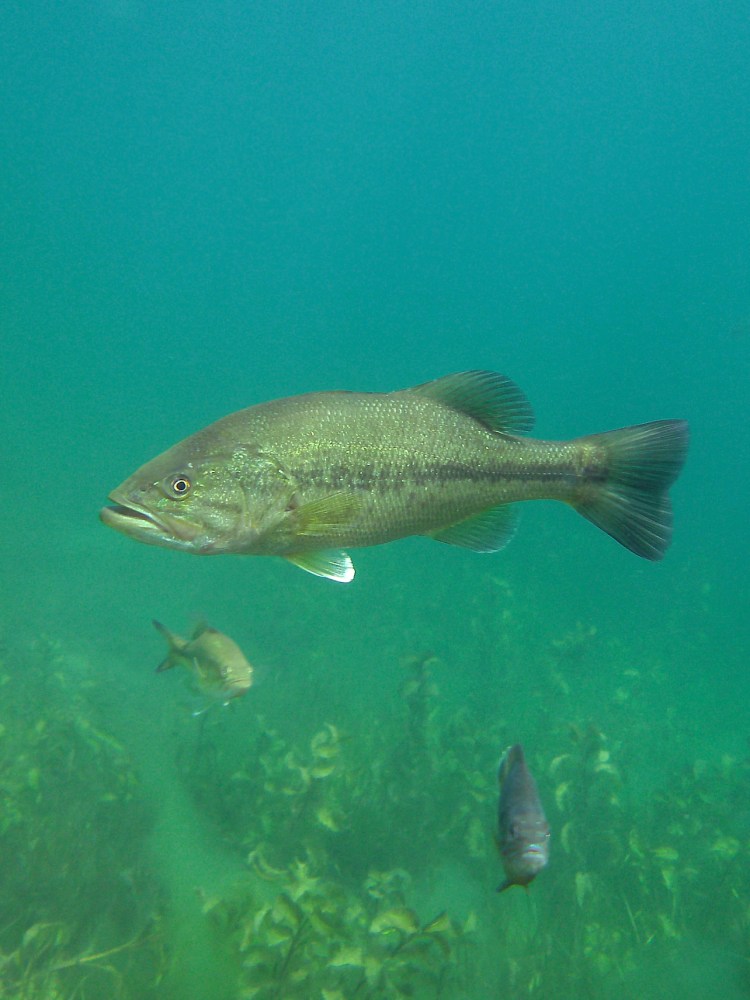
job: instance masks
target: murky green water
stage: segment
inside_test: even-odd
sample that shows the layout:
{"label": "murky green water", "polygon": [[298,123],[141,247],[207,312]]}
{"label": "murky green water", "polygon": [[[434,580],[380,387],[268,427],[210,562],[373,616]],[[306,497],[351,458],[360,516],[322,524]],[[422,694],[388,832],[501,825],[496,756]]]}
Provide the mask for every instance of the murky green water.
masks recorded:
{"label": "murky green water", "polygon": [[[750,337],[746,239],[749,21],[742,9],[517,6],[183,5],[170,10],[114,1],[66,5],[24,4],[0,13],[3,159],[0,404],[0,995],[9,1000],[317,1000],[716,997],[750,995],[750,814],[745,387]],[[215,418],[260,400],[320,388],[391,389],[477,366],[507,372],[535,405],[539,437],[561,438],[669,416],[689,418],[694,436],[687,466],[674,491],[675,541],[662,564],[639,561],[573,513],[552,504],[528,505],[511,546],[490,557],[415,538],[354,554],[358,577],[347,587],[319,580],[275,559],[201,558],[139,545],[102,527],[96,515],[109,490],[142,462]],[[495,893],[503,873],[495,845],[498,756],[512,742],[523,742],[552,828],[551,864],[528,889]],[[200,714],[178,671],[154,673],[165,652],[152,618],[183,634],[204,620],[235,638],[256,668],[257,683],[243,700]]]}

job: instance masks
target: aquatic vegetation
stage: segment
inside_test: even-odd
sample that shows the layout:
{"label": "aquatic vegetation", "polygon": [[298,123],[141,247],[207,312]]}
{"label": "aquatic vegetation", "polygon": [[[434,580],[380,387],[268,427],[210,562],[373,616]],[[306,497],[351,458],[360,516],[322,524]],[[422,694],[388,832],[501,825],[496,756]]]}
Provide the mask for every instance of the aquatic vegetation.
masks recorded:
{"label": "aquatic vegetation", "polygon": [[230,941],[233,957],[240,969],[241,997],[263,999],[323,996],[329,1000],[352,997],[443,997],[461,975],[452,953],[462,947],[470,930],[456,926],[445,912],[423,922],[406,903],[405,891],[409,878],[402,872],[372,873],[358,891],[315,874],[312,861],[293,861],[286,869],[272,870],[258,851],[248,858],[253,872],[271,889],[270,894],[248,886],[230,899],[210,899],[203,906],[212,926]]}
{"label": "aquatic vegetation", "polygon": [[143,862],[143,846],[152,819],[140,796],[138,779],[126,748],[111,734],[91,698],[97,686],[85,662],[63,651],[57,643],[40,641],[31,648],[5,653],[0,673],[3,696],[3,721],[0,727],[0,851],[5,861],[0,880],[0,992],[4,998],[139,995],[125,991],[125,974],[146,996],[147,984],[157,978],[161,950],[153,920],[159,888]]}
{"label": "aquatic vegetation", "polygon": [[[340,996],[465,996],[467,990],[489,988],[509,995],[598,997],[624,981],[654,949],[676,958],[696,931],[742,952],[746,945],[750,915],[742,886],[750,880],[749,831],[741,829],[750,787],[750,763],[727,760],[686,765],[679,774],[665,773],[659,787],[643,795],[631,752],[641,726],[629,692],[650,682],[648,666],[626,667],[601,711],[609,727],[625,717],[628,729],[609,730],[578,713],[574,693],[580,658],[611,654],[606,642],[593,628],[581,626],[551,648],[550,669],[562,673],[571,664],[569,691],[558,694],[557,723],[528,749],[552,831],[551,861],[541,884],[511,904],[494,894],[502,873],[494,841],[498,789],[496,772],[498,751],[510,742],[508,724],[480,722],[468,707],[448,712],[437,679],[445,666],[430,654],[405,658],[400,710],[361,731],[346,731],[330,720],[307,736],[289,739],[266,723],[260,724],[241,759],[223,744],[217,727],[210,752],[187,756],[183,776],[204,812],[208,809],[230,844],[247,853],[254,882],[238,900],[212,899],[209,918],[226,926],[247,997]],[[461,877],[478,885],[471,920],[450,911],[439,918],[420,907],[419,885],[443,865],[460,865]],[[718,890],[729,901],[720,924],[711,903]],[[532,904],[534,929],[525,928],[520,909]]]}
{"label": "aquatic vegetation", "polygon": [[[622,666],[603,682],[597,719],[579,710],[576,686],[596,673],[597,658],[614,655],[605,635],[581,625],[563,639],[539,644],[540,662],[557,681],[549,727],[526,746],[552,832],[550,865],[529,892],[494,893],[503,873],[495,844],[498,756],[516,734],[505,721],[489,722],[471,704],[452,709],[442,689],[451,667],[429,653],[404,657],[393,690],[393,711],[379,711],[364,728],[332,717],[303,728],[284,727],[281,711],[229,736],[232,713],[182,719],[177,772],[193,803],[246,872],[220,888],[195,885],[203,902],[194,929],[207,935],[227,972],[231,1000],[434,998],[481,996],[630,996],[625,986],[651,956],[678,964],[696,937],[741,956],[750,938],[750,914],[745,887],[750,881],[750,761],[720,755],[657,768],[652,786],[644,788],[637,750],[651,723],[639,717],[638,694],[662,682],[659,667],[620,655]],[[0,669],[7,709],[0,724],[0,848],[18,864],[5,866],[0,889],[0,995],[15,1000],[171,997],[167,976],[178,954],[157,873],[150,870],[145,841],[153,822],[127,749],[112,733],[97,706],[97,678],[87,666],[49,642]]]}
{"label": "aquatic vegetation", "polygon": [[330,872],[360,882],[372,867],[385,870],[405,868],[414,876],[433,867],[435,854],[471,859],[486,866],[495,853],[493,836],[497,796],[497,750],[509,741],[500,727],[485,727],[482,739],[477,739],[475,722],[465,710],[442,719],[440,691],[432,678],[435,657],[421,656],[405,660],[406,678],[401,689],[403,709],[390,725],[377,725],[354,735],[329,722],[312,734],[305,745],[290,744],[274,729],[264,724],[248,742],[241,759],[219,739],[185,750],[181,769],[201,811],[212,816],[228,842],[245,851],[262,847],[266,857],[281,866],[302,847],[313,856],[328,859]]}
{"label": "aquatic vegetation", "polygon": [[[26,929],[18,946],[10,953],[0,953],[0,995],[6,1000],[54,1000],[76,996],[98,996],[125,999],[143,994],[133,992],[126,980],[134,981],[139,978],[132,962],[133,956],[142,957],[137,951],[153,944],[150,930],[146,928],[132,939],[101,951],[86,950],[76,954],[69,946],[74,927],[60,923],[37,923]],[[147,989],[147,983],[144,979],[139,989]]]}

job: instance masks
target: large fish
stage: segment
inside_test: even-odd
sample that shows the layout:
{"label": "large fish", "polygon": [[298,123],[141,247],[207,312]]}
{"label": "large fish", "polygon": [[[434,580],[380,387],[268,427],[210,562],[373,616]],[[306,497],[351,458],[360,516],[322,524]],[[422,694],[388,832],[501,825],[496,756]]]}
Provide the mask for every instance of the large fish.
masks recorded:
{"label": "large fish", "polygon": [[108,496],[114,505],[100,511],[103,522],[142,542],[200,553],[243,553],[281,556],[311,573],[348,583],[355,570],[346,549],[383,543],[410,535],[421,535],[482,552],[501,550],[513,532],[515,501],[538,499],[563,500],[637,555],[660,560],[672,538],[672,510],[667,491],[681,470],[688,443],[687,423],[677,420],[659,421],[566,441],[546,441],[522,437],[533,425],[531,406],[512,380],[492,372],[474,371],[455,374],[409,389],[388,393],[319,392],[263,403],[229,415],[179,443],[139,469]]}
{"label": "large fish", "polygon": [[506,753],[500,763],[498,775],[500,790],[498,817],[498,844],[507,880],[497,888],[500,892],[514,885],[527,886],[548,863],[550,831],[539,797],[535,781],[527,766],[521,744],[515,744]]}

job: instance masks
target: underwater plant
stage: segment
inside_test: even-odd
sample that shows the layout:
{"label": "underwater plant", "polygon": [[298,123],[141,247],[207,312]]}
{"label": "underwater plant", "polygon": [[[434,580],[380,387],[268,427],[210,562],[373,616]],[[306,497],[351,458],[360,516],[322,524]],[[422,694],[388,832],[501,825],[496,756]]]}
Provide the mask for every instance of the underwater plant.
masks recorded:
{"label": "underwater plant", "polygon": [[[545,724],[526,745],[552,831],[551,864],[527,896],[521,889],[495,896],[500,869],[493,837],[497,810],[497,760],[515,732],[498,712],[496,721],[470,702],[457,708],[444,697],[438,678],[451,669],[432,654],[405,657],[395,705],[363,729],[328,721],[310,731],[288,734],[260,719],[242,751],[222,740],[219,727],[205,728],[201,750],[181,772],[202,811],[209,813],[233,849],[247,853],[252,880],[235,899],[213,898],[206,916],[229,941],[246,997],[388,997],[545,996],[585,998],[640,996],[637,976],[647,960],[678,964],[696,937],[736,956],[747,954],[750,914],[745,887],[750,881],[747,804],[750,799],[750,762],[726,757],[691,762],[674,713],[666,709],[660,723],[673,755],[660,760],[649,787],[643,787],[643,769],[654,740],[654,720],[644,717],[642,704],[665,701],[665,672],[660,662],[637,656],[591,625],[580,624],[557,640],[540,640],[534,648],[538,663],[529,683],[555,693],[543,701]],[[424,886],[447,870],[456,881],[445,912],[426,909]],[[501,654],[511,663],[521,658],[505,643]],[[580,694],[595,683],[594,697]]]}
{"label": "underwater plant", "polygon": [[477,723],[466,709],[443,714],[439,688],[431,675],[438,662],[432,655],[406,658],[407,677],[401,686],[401,710],[389,723],[350,733],[328,721],[302,744],[291,743],[263,721],[241,751],[221,741],[219,727],[202,728],[192,749],[185,746],[179,768],[200,812],[211,817],[229,844],[244,852],[262,847],[266,855],[281,867],[302,848],[315,857],[328,859],[329,873],[357,885],[371,868],[408,869],[412,876],[431,869],[436,855],[451,856],[486,865],[494,852],[492,820],[497,794],[496,766],[499,747],[507,740],[504,724],[483,727],[482,738],[477,738]]}
{"label": "underwater plant", "polygon": [[6,1000],[54,1000],[77,996],[98,996],[121,1000],[148,995],[149,987],[157,984],[159,976],[154,974],[153,955],[148,956],[147,963],[152,968],[147,972],[143,965],[144,952],[149,951],[154,942],[151,929],[146,927],[133,939],[100,951],[88,950],[77,953],[71,951],[70,942],[74,929],[71,925],[60,923],[37,923],[26,929],[18,945],[12,952],[0,953],[0,995]]}
{"label": "underwater plant", "polygon": [[211,925],[230,941],[234,960],[240,968],[240,997],[262,999],[323,997],[329,1000],[344,998],[408,997],[441,998],[460,977],[460,967],[453,957],[471,931],[456,926],[444,912],[423,923],[405,901],[408,878],[404,872],[372,872],[363,886],[354,889],[316,874],[313,861],[297,859],[284,869],[273,869],[258,850],[247,859],[256,881],[239,888],[232,897],[208,899],[203,907]]}
{"label": "underwater plant", "polygon": [[0,726],[0,937],[0,995],[9,1000],[75,996],[144,997],[159,975],[161,947],[154,919],[158,908],[159,886],[144,861],[144,845],[153,819],[139,792],[139,781],[128,751],[111,733],[95,703],[96,682],[86,662],[50,640],[39,640],[29,647],[5,651],[0,671],[4,709]]}
{"label": "underwater plant", "polygon": [[[236,861],[230,882],[196,888],[203,905],[191,930],[206,934],[224,968],[231,1000],[437,998],[463,1000],[468,996],[611,998],[642,996],[641,970],[655,956],[668,967],[678,966],[697,938],[729,957],[741,983],[750,933],[749,759],[723,755],[688,756],[673,712],[665,711],[659,725],[674,732],[671,750],[643,787],[643,766],[653,727],[638,705],[662,697],[662,665],[637,658],[584,624],[558,641],[538,641],[536,675],[555,693],[533,738],[525,741],[552,832],[551,863],[527,895],[521,888],[496,896],[501,867],[494,843],[498,791],[496,760],[515,734],[503,717],[471,701],[456,707],[442,692],[449,666],[431,654],[405,657],[393,685],[392,703],[359,728],[334,716],[285,727],[281,707],[232,731],[232,714],[185,718],[178,742],[177,775],[201,819]],[[97,680],[90,669],[52,642],[5,655],[0,671],[5,706],[0,728],[0,847],[8,859],[0,874],[0,996],[11,1000],[171,997],[169,976],[180,957],[165,914],[164,890],[144,848],[154,820],[128,749],[112,732],[98,704]],[[579,694],[596,677],[596,712]],[[605,678],[599,658],[618,661]]]}

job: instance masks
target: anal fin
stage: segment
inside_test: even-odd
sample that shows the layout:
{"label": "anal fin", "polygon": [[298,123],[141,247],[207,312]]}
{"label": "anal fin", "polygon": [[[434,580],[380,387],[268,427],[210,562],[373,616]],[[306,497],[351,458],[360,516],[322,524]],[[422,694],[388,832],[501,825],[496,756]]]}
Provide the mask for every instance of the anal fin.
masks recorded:
{"label": "anal fin", "polygon": [[514,505],[504,504],[487,510],[462,521],[457,522],[436,532],[429,533],[429,537],[441,542],[470,549],[477,552],[495,552],[501,550],[513,536],[517,522],[517,514]]}

